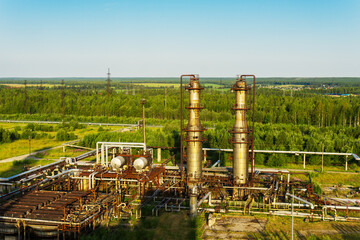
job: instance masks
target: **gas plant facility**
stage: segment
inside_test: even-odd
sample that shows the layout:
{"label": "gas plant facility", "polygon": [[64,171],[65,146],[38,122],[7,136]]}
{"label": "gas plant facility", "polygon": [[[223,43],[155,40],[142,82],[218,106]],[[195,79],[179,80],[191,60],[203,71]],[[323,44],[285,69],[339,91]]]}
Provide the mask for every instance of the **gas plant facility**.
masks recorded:
{"label": "gas plant facility", "polygon": [[[341,201],[314,194],[310,175],[304,172],[302,177],[294,177],[294,172],[283,170],[264,170],[255,168],[254,137],[255,75],[239,75],[231,89],[234,93],[234,127],[228,131],[233,135],[229,140],[233,145],[232,168],[207,164],[203,133],[206,129],[201,125],[200,112],[204,107],[201,103],[201,92],[203,88],[197,75],[182,75],[180,79],[181,115],[181,130],[180,159],[170,158],[160,163],[153,159],[153,152],[157,147],[147,147],[144,128],[144,143],[120,142],[98,142],[95,150],[86,153],[74,158],[62,158],[58,161],[8,178],[0,178],[0,238],[11,237],[15,239],[78,239],[81,233],[90,231],[114,218],[121,219],[141,218],[144,208],[149,209],[155,217],[163,211],[188,211],[190,218],[196,217],[200,212],[210,212],[225,213],[291,215],[291,210],[296,211],[296,216],[309,219],[338,220],[360,220],[348,213],[360,210],[356,203]],[[96,155],[96,162],[80,161]],[[184,111],[188,111],[188,120],[184,122]],[[184,98],[189,98],[189,104],[185,106]]]}

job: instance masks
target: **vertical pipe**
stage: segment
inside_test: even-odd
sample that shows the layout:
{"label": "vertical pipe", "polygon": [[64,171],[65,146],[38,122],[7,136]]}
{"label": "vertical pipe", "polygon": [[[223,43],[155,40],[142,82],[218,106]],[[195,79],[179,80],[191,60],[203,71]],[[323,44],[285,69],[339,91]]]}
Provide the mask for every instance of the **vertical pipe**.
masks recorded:
{"label": "vertical pipe", "polygon": [[98,149],[99,151],[98,145],[98,141],[96,144],[96,164],[100,163],[99,162],[99,158]]}
{"label": "vertical pipe", "polygon": [[108,164],[108,146],[104,147],[106,148],[105,159],[105,165],[107,168]]}
{"label": "vertical pipe", "polygon": [[[142,123],[143,127],[142,125],[143,129],[143,141],[146,146],[146,138],[145,123],[145,108],[144,106],[146,102],[147,101],[143,98],[142,100],[141,98],[142,110],[142,121],[143,119]],[[144,150],[146,150],[145,148]]]}
{"label": "vertical pipe", "polygon": [[183,78],[186,77],[195,78],[195,75],[191,74],[192,75],[181,75],[180,80],[180,99],[181,97],[180,106],[180,133],[181,137],[180,148],[181,153],[180,160],[180,168],[181,182],[181,186],[183,183],[183,161],[184,149],[183,144],[184,140],[183,133],[183,120],[184,122],[183,115],[183,107],[184,103],[183,92]]}
{"label": "vertical pipe", "polygon": [[161,162],[161,148],[158,148],[157,151],[157,161],[160,162]]}
{"label": "vertical pipe", "polygon": [[254,118],[255,114],[255,89],[256,79],[255,75],[248,75],[252,77],[253,77],[253,96],[252,109],[253,107],[252,116],[252,135],[251,148],[252,152],[251,171],[251,176],[253,179],[254,175],[255,161],[254,142],[254,134],[255,128],[254,124],[255,120]]}
{"label": "vertical pipe", "polygon": [[104,143],[102,143],[101,146],[101,165],[104,165]]}
{"label": "vertical pipe", "polygon": [[181,185],[182,187],[183,179],[183,87],[182,80],[184,76],[182,75],[181,74],[180,81],[180,93],[181,97],[180,106],[180,133],[181,137],[180,150],[181,154],[180,159],[180,169],[181,181]]}
{"label": "vertical pipe", "polygon": [[192,218],[196,217],[197,213],[197,195],[195,194],[191,194],[190,197],[190,217]]}
{"label": "vertical pipe", "polygon": [[306,164],[306,154],[304,154],[303,159],[303,167],[305,170]]}
{"label": "vertical pipe", "polygon": [[348,169],[348,156],[346,155],[345,169],[346,172]]}

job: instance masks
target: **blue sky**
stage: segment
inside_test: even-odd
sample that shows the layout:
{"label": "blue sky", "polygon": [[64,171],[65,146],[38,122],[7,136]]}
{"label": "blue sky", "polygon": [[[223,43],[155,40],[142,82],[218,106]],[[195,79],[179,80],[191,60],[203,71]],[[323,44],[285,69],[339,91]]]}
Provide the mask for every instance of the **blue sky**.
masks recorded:
{"label": "blue sky", "polygon": [[174,77],[187,73],[194,73],[209,77],[232,77],[238,74],[254,74],[262,77],[289,76],[300,77],[349,76],[360,77],[360,0],[264,0],[242,1],[188,0],[140,1],[46,0],[0,0],[0,77],[106,77],[107,67],[111,68],[112,76],[121,77]]}

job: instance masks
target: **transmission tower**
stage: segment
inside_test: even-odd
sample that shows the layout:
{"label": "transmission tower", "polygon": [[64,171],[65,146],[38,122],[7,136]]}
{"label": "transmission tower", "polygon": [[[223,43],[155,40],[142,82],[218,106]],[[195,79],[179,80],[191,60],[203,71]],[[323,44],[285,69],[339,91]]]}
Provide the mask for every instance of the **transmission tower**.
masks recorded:
{"label": "transmission tower", "polygon": [[108,71],[107,76],[108,76],[106,81],[107,83],[107,96],[109,97],[111,93],[111,85],[110,72],[110,68],[108,68]]}

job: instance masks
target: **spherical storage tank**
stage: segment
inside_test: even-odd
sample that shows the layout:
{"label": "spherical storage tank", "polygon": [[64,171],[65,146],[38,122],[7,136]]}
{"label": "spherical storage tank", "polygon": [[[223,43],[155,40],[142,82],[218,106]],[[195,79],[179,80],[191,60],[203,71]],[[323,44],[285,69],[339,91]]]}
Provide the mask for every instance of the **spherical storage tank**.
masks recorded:
{"label": "spherical storage tank", "polygon": [[126,162],[125,158],[121,156],[118,156],[112,159],[110,164],[113,169],[116,170],[120,170],[120,168],[124,166]]}
{"label": "spherical storage tank", "polygon": [[149,163],[147,159],[143,157],[139,157],[141,158],[138,158],[134,161],[133,166],[134,166],[136,170],[140,170],[146,167],[148,164]]}

